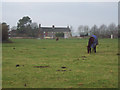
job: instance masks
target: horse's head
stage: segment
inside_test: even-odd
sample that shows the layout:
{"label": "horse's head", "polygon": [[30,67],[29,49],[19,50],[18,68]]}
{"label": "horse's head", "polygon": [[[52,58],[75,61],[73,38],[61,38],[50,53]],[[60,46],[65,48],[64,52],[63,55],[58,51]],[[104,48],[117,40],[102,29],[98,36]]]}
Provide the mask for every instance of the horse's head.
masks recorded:
{"label": "horse's head", "polygon": [[89,54],[91,47],[92,43],[93,45],[94,39],[93,37],[90,37],[88,43],[87,50]]}

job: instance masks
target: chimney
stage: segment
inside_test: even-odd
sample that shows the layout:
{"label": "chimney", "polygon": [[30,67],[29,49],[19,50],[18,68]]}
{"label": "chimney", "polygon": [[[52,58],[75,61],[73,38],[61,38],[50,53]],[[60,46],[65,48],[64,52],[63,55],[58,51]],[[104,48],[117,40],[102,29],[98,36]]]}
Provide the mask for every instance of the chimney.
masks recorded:
{"label": "chimney", "polygon": [[39,29],[41,26],[41,24],[39,24]]}
{"label": "chimney", "polygon": [[53,26],[52,24],[52,28],[55,28],[54,24]]}
{"label": "chimney", "polygon": [[69,28],[69,26],[66,27]]}
{"label": "chimney", "polygon": [[38,38],[41,38],[41,33],[40,28],[41,30],[41,24],[39,24],[38,34]]}

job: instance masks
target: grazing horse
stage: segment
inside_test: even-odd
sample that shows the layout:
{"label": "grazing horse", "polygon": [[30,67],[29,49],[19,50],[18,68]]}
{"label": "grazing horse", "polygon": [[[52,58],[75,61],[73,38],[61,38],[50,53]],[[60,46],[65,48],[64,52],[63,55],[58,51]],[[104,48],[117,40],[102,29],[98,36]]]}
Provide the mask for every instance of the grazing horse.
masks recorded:
{"label": "grazing horse", "polygon": [[57,37],[56,40],[57,41],[60,39]]}
{"label": "grazing horse", "polygon": [[91,53],[91,49],[92,47],[94,51],[96,54],[96,47],[98,44],[98,40],[96,36],[94,35],[92,35],[89,39],[87,49],[88,53]]}

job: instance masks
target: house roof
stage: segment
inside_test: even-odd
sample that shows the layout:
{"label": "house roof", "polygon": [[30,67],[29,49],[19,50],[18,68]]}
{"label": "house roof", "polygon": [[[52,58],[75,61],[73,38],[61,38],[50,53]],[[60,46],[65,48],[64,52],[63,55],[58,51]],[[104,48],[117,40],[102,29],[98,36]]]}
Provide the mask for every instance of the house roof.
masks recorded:
{"label": "house roof", "polygon": [[49,27],[43,27],[39,28],[41,29],[41,31],[45,32],[43,31],[48,32],[70,32],[71,31],[70,28],[58,27],[53,27],[55,28]]}

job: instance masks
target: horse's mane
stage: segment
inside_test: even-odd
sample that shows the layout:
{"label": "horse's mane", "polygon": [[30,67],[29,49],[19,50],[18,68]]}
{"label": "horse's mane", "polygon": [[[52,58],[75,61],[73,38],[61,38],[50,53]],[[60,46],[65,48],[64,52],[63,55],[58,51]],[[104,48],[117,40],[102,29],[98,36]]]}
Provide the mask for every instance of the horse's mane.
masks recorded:
{"label": "horse's mane", "polygon": [[88,46],[92,46],[90,45],[93,44],[94,40],[94,37],[90,37],[89,39]]}

